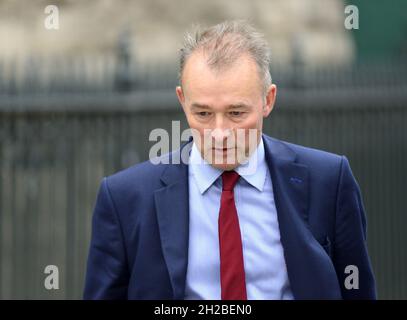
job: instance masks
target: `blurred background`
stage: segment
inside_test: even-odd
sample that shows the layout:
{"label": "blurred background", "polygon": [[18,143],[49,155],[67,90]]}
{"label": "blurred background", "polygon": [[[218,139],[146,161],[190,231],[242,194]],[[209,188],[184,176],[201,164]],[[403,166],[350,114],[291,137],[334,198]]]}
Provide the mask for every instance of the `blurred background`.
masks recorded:
{"label": "blurred background", "polygon": [[[185,32],[192,24],[211,25],[227,19],[245,18],[264,33],[270,44],[272,56],[271,74],[279,89],[276,107],[264,124],[266,133],[283,140],[346,155],[361,188],[368,220],[368,243],[380,299],[407,299],[407,211],[406,207],[407,151],[407,1],[344,0],[188,0],[103,0],[82,1],[0,0],[0,299],[81,299],[91,229],[91,216],[101,178],[129,166],[148,159],[149,148],[156,142],[149,142],[149,133],[157,127],[171,131],[171,121],[180,120],[184,129],[187,123],[175,95],[178,67],[177,55]],[[47,290],[44,286],[46,265],[56,265],[59,269],[59,290]],[[48,30],[43,23],[49,15],[45,9],[51,3],[59,9],[59,28]],[[359,15],[359,29],[346,29],[344,20],[351,15],[344,10],[349,4],[357,7]]]}

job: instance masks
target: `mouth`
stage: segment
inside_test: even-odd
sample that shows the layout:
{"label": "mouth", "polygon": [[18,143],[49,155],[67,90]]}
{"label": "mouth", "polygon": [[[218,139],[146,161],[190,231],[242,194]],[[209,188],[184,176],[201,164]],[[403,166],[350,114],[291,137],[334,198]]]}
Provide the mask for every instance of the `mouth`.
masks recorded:
{"label": "mouth", "polygon": [[211,148],[215,151],[221,152],[224,151],[222,152],[230,150],[234,149],[232,148]]}

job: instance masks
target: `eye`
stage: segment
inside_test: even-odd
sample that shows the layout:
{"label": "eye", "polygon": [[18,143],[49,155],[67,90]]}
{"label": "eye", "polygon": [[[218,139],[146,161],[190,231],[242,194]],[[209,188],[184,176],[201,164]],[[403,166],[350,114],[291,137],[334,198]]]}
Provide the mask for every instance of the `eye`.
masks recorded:
{"label": "eye", "polygon": [[205,111],[200,111],[202,112],[197,112],[197,115],[201,117],[206,117],[210,115],[210,113]]}
{"label": "eye", "polygon": [[236,111],[231,111],[229,114],[232,116],[236,117],[237,116],[241,116],[243,113],[244,112]]}

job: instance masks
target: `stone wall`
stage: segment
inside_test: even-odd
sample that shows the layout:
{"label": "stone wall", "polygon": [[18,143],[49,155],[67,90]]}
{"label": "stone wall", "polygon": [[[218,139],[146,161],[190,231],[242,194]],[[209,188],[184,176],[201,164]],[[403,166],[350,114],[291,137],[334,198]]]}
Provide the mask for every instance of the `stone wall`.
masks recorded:
{"label": "stone wall", "polygon": [[60,30],[46,30],[44,26],[45,13],[44,9],[50,2],[41,0],[0,0],[0,57],[26,56],[27,54],[42,55],[75,55],[99,53],[113,51],[117,43],[118,35],[126,28],[131,32],[132,48],[140,62],[160,60],[172,63],[176,62],[178,50],[185,30],[195,23],[206,25],[214,24],[226,19],[247,18],[265,34],[271,46],[274,63],[291,63],[293,46],[297,46],[306,64],[317,64],[348,63],[355,57],[355,49],[351,35],[344,27],[344,5],[342,0],[253,0],[249,1],[225,0],[105,0],[93,1],[69,0],[52,2],[59,8]]}

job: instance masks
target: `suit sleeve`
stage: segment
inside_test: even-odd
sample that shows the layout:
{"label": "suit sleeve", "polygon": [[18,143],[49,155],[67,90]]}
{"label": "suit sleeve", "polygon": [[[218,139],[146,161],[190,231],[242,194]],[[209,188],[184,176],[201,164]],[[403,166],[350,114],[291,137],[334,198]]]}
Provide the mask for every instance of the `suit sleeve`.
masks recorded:
{"label": "suit sleeve", "polygon": [[366,219],[364,207],[359,186],[353,175],[348,161],[346,157],[342,156],[336,207],[335,236],[334,259],[335,266],[341,287],[342,295],[343,299],[376,299],[376,294],[375,281],[367,250]]}
{"label": "suit sleeve", "polygon": [[99,189],[92,220],[92,231],[91,240],[88,258],[84,292],[84,299],[127,299],[128,277],[128,273],[126,256],[121,226],[108,186],[108,179],[104,178]]}

